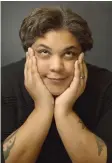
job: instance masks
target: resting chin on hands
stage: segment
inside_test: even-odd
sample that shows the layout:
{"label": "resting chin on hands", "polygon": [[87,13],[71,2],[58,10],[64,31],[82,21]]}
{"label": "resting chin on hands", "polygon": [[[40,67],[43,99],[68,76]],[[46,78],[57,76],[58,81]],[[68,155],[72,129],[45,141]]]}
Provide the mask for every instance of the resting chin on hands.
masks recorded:
{"label": "resting chin on hands", "polygon": [[84,53],[81,53],[78,58],[74,64],[74,76],[72,81],[70,85],[61,95],[56,98],[55,103],[55,108],[54,113],[55,111],[55,116],[62,115],[67,115],[72,112],[72,108],[76,101],[81,95],[84,91],[86,86],[87,77],[88,75],[86,74],[88,74],[86,65],[84,61]]}
{"label": "resting chin on hands", "polygon": [[[76,101],[79,97],[84,91],[86,86],[87,76],[87,70],[86,65],[84,61],[84,53],[81,53],[78,58],[74,64],[74,74],[73,79],[69,87],[59,96],[55,99],[55,102],[53,97],[44,84],[41,79],[39,74],[37,65],[36,64],[38,63],[38,59],[36,59],[32,48],[29,48],[29,55],[27,56],[27,60],[26,65],[28,65],[27,67],[27,71],[28,71],[26,76],[25,85],[29,93],[33,99],[36,107],[37,106],[41,109],[48,107],[49,109],[47,110],[54,110],[54,115],[58,115],[62,114],[67,115],[72,111],[72,108]],[[29,77],[30,80],[28,80],[28,75]],[[52,103],[56,102],[55,103],[55,104]]]}

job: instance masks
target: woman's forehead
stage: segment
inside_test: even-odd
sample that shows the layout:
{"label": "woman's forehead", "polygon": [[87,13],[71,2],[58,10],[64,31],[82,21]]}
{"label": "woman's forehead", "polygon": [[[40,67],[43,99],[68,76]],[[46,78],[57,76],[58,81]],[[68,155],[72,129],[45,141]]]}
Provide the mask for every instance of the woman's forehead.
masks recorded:
{"label": "woman's forehead", "polygon": [[73,47],[77,49],[80,49],[80,45],[76,37],[72,35],[69,31],[65,30],[63,30],[53,31],[55,30],[47,32],[43,37],[41,37],[37,38],[34,44],[35,47],[40,47],[38,46],[45,45],[47,48],[48,46],[50,50],[50,48],[64,49],[72,46]]}

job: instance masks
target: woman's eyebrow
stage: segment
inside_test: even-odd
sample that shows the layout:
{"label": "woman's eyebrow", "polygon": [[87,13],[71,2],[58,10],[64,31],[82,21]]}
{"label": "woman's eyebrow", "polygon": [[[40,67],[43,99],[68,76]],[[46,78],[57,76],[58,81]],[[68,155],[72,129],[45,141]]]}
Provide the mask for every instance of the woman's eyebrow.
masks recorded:
{"label": "woman's eyebrow", "polygon": [[74,49],[74,50],[78,50],[78,48],[77,47],[72,45],[73,46],[69,46],[63,49],[63,51]]}
{"label": "woman's eyebrow", "polygon": [[39,48],[37,47],[42,47],[46,48],[50,50],[53,50],[51,48],[46,45],[42,44],[40,44],[36,47]]}
{"label": "woman's eyebrow", "polygon": [[[73,46],[69,46],[61,50],[61,51],[72,50],[70,49],[78,50],[78,48],[76,46],[72,45]],[[52,50],[52,49],[46,45],[42,44],[40,44],[36,47],[38,48],[39,47],[43,47],[50,50],[51,52]]]}

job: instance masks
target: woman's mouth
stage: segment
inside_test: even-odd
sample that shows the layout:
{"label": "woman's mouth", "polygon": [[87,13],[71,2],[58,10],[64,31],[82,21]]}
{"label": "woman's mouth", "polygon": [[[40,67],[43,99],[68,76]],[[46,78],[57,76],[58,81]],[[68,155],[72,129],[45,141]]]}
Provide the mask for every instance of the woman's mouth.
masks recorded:
{"label": "woman's mouth", "polygon": [[60,83],[64,81],[66,79],[64,78],[48,78],[49,81],[53,83]]}

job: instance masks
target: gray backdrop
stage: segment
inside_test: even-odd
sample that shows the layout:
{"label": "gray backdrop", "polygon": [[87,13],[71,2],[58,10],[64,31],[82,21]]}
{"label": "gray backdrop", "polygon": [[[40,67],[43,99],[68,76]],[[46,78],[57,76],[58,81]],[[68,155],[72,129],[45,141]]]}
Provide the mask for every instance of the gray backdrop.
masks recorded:
{"label": "gray backdrop", "polygon": [[36,7],[47,6],[62,5],[67,6],[71,8],[85,19],[86,19],[93,33],[94,45],[93,49],[89,52],[86,58],[86,60],[90,63],[97,65],[101,67],[104,67],[112,71],[112,19],[112,2],[82,2],[79,1],[75,2],[59,2],[53,1],[49,2],[35,1],[19,1],[11,2],[9,1],[5,2],[2,1],[1,7],[2,11],[1,18],[2,27],[1,36],[2,36],[1,40],[1,44],[2,48],[1,51],[2,57],[2,61],[1,59],[2,66],[9,64],[9,63],[17,61],[24,57],[25,57],[25,55],[21,45],[18,32],[22,21],[24,17],[26,17],[32,9]]}

